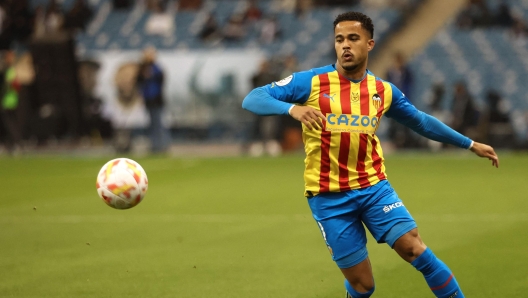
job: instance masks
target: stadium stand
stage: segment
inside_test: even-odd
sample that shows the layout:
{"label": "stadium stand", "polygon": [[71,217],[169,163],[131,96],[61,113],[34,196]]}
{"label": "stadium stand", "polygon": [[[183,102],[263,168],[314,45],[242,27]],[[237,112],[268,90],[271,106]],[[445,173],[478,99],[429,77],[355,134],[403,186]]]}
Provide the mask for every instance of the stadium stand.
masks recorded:
{"label": "stadium stand", "polygon": [[[515,134],[522,143],[526,141],[527,130],[524,111],[528,110],[528,99],[526,95],[524,83],[528,80],[528,51],[526,47],[526,40],[517,40],[512,36],[510,28],[492,26],[469,29],[460,29],[452,21],[442,29],[409,63],[415,77],[413,97],[421,100],[414,103],[421,108],[427,110],[427,99],[431,97],[431,87],[436,84],[443,84],[445,88],[443,102],[443,108],[447,110],[452,102],[453,87],[456,82],[463,81],[467,84],[468,89],[475,99],[481,110],[486,106],[486,96],[490,90],[497,90],[503,99],[502,107],[510,113],[514,124]],[[522,18],[526,19],[528,15],[528,1],[507,1],[511,11],[515,11]],[[491,10],[495,10],[496,1],[489,1]]]}
{"label": "stadium stand", "polygon": [[[336,15],[346,9],[338,7],[318,7],[301,16],[286,12],[274,11],[269,1],[259,1],[258,4],[264,16],[276,16],[282,34],[277,41],[269,44],[260,44],[258,40],[259,34],[259,25],[248,26],[246,36],[239,42],[220,41],[214,45],[200,41],[197,34],[209,12],[213,13],[221,28],[232,15],[243,12],[247,5],[246,1],[234,0],[206,1],[201,10],[195,11],[188,10],[180,11],[172,9],[176,5],[168,5],[169,9],[165,12],[173,23],[173,30],[166,35],[153,35],[148,33],[146,29],[147,22],[157,15],[138,4],[132,10],[113,10],[110,2],[102,0],[95,0],[90,3],[95,5],[96,14],[87,31],[78,35],[77,40],[79,46],[83,51],[106,50],[129,50],[140,49],[151,44],[161,50],[168,49],[232,48],[253,48],[258,47],[271,54],[287,55],[295,52],[300,61],[310,61],[308,67],[333,61],[329,27]],[[376,25],[376,39],[379,44],[399,25],[404,15],[402,10],[386,6],[382,8],[373,8],[363,4],[359,4],[352,9],[361,11],[371,16]],[[408,5],[412,7],[423,0],[411,0]],[[71,6],[72,0],[66,0],[63,5],[64,8]],[[47,0],[33,0],[34,7]],[[309,48],[308,44],[316,44]]]}

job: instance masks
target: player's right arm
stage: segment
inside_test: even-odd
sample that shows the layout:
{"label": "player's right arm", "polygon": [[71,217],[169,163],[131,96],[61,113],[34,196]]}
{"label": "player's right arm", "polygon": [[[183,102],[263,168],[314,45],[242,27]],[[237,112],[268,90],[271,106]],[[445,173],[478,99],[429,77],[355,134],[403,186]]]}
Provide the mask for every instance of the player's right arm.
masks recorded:
{"label": "player's right arm", "polygon": [[311,107],[301,105],[307,101],[311,91],[311,80],[314,75],[313,71],[305,71],[292,74],[293,75],[280,81],[269,84],[265,86],[253,89],[243,100],[242,107],[247,110],[261,116],[274,115],[289,115],[306,125],[310,129],[317,129],[322,127],[322,120],[324,116],[321,112]]}

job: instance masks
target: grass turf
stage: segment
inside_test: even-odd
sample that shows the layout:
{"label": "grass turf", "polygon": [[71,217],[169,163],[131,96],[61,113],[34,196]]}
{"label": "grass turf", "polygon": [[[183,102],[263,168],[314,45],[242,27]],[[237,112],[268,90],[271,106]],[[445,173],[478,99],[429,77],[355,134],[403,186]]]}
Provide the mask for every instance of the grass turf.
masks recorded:
{"label": "grass turf", "polygon": [[[0,159],[0,180],[3,186],[0,198],[0,297],[230,297],[325,297],[342,297],[344,293],[341,274],[331,259],[303,196],[303,156],[274,158],[203,158],[175,159],[156,157],[136,159],[145,169],[149,177],[149,190],[144,201],[135,208],[125,211],[110,209],[96,196],[95,179],[100,167],[110,158],[27,157],[19,159]],[[388,156],[386,162],[389,180],[417,221],[423,239],[454,272],[467,297],[524,297],[528,289],[528,239],[525,232],[528,226],[528,155],[507,154],[501,157],[501,169],[493,169],[488,161],[466,154],[402,154]],[[385,245],[378,245],[370,237],[368,246],[377,285],[374,297],[432,297],[421,275]]]}

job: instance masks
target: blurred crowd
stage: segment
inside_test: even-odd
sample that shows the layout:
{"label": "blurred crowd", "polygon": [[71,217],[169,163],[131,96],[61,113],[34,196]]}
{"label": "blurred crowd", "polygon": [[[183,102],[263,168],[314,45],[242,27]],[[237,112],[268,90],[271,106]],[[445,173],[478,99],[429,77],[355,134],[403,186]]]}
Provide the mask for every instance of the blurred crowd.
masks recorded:
{"label": "blurred crowd", "polygon": [[42,36],[46,34],[52,34],[63,31],[73,31],[84,30],[93,15],[93,11],[85,0],[76,0],[73,6],[67,12],[63,9],[57,0],[50,0],[47,6],[40,5],[36,9],[31,10],[29,0],[2,0],[0,3],[0,50],[10,49],[15,45],[12,43],[27,43],[29,38],[33,36]]}
{"label": "blurred crowd", "polygon": [[[63,78],[76,77],[76,82],[70,84],[73,91],[61,99],[51,89],[63,89],[49,78],[62,71],[54,64],[65,67],[61,55],[41,56],[38,62],[34,61],[43,51],[33,45],[34,41],[47,36],[64,35],[67,49],[60,54],[74,55],[71,36],[86,30],[96,13],[87,0],[76,0],[71,7],[64,8],[59,0],[49,0],[46,4],[31,8],[29,0],[0,0],[0,101],[0,141],[9,152],[16,154],[29,144],[33,146],[46,146],[63,138],[74,143],[89,137],[91,144],[111,141],[119,152],[131,151],[132,139],[138,131],[118,128],[104,116],[104,101],[94,95],[95,74],[101,66],[96,62],[76,60],[75,68],[63,74]],[[485,98],[476,98],[463,80],[451,86],[441,82],[431,85],[431,97],[425,102],[414,102],[421,107],[426,106],[426,111],[465,135],[496,147],[511,148],[518,146],[508,104],[499,90],[487,89]],[[162,115],[166,109],[166,102],[162,90],[167,84],[164,68],[169,66],[159,63],[155,47],[138,48],[143,54],[132,64],[121,67],[120,76],[130,78],[121,86],[117,77],[116,82],[121,104],[125,105],[141,99],[150,119],[148,127],[140,132],[148,137],[151,151],[163,153],[171,142],[171,132],[163,124]],[[247,0],[244,7],[220,22],[214,10],[208,11],[196,32],[196,38],[206,47],[222,42],[235,46],[251,34],[262,45],[272,44],[283,39],[283,28],[274,13],[262,11],[259,0]],[[300,135],[300,124],[289,117],[282,116],[262,117],[251,114],[247,131],[243,138],[243,152],[253,156],[267,155],[275,156],[289,150],[298,150],[303,147]],[[484,0],[467,0],[467,5],[456,18],[456,26],[462,30],[495,26],[508,29],[519,41],[528,38],[528,29],[522,18],[514,14],[506,2],[501,2],[497,9],[490,9]],[[294,54],[271,55],[260,63],[259,68],[249,79],[252,89],[286,77],[299,70],[299,62]],[[114,10],[130,10],[139,5],[156,15],[171,11],[205,11],[206,0],[110,0]],[[267,0],[273,11],[289,12],[302,19],[309,11],[322,6],[336,6],[359,4],[361,0]],[[415,84],[414,75],[403,53],[395,53],[392,66],[382,77],[395,84],[410,100],[419,101],[412,92]],[[439,144],[426,141],[402,125],[388,121],[387,137],[396,148],[425,148],[440,149]],[[389,5],[404,7],[421,0],[371,0],[368,5]],[[78,106],[67,106],[73,96],[77,98]],[[35,69],[40,70],[40,83],[35,77]],[[43,96],[58,97],[51,100],[44,100]]]}
{"label": "blurred crowd", "polygon": [[457,26],[462,29],[469,29],[482,28],[497,27],[508,28],[512,37],[517,40],[525,42],[528,37],[528,26],[522,16],[514,13],[508,3],[504,1],[500,1],[497,7],[490,8],[488,2],[484,0],[468,0],[464,8],[457,17],[456,22]]}
{"label": "blurred crowd", "polygon": [[[452,86],[447,86],[442,81],[431,86],[431,97],[426,99],[415,99],[412,92],[414,85],[412,71],[401,53],[395,53],[393,64],[385,76],[387,80],[393,83],[411,100],[424,100],[426,104],[426,112],[436,117],[457,131],[477,141],[486,143],[498,148],[515,148],[521,145],[517,142],[510,111],[510,104],[503,98],[498,90],[488,89],[485,98],[478,100],[470,92],[465,81],[458,81]],[[442,144],[431,141],[427,141],[404,126],[394,121],[390,121],[388,137],[396,148],[418,148],[429,147],[433,149],[440,149]],[[452,94],[446,94],[446,89],[453,89]]]}

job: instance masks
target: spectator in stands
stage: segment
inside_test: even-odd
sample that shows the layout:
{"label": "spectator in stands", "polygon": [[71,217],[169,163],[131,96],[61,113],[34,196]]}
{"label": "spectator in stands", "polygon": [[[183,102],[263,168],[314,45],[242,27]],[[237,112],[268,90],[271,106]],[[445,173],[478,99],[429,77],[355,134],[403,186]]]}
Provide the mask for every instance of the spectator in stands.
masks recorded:
{"label": "spectator in stands", "polygon": [[3,124],[7,133],[7,140],[6,144],[8,149],[11,153],[18,153],[22,145],[22,129],[18,118],[19,96],[21,85],[14,65],[16,58],[14,51],[6,51],[4,54],[4,61],[5,67],[1,70],[0,75],[1,89],[0,93],[1,99],[1,116]]}
{"label": "spectator in stands", "polygon": [[113,8],[118,10],[122,10],[131,8],[132,4],[132,0],[113,0]]}
{"label": "spectator in stands", "polygon": [[63,29],[64,20],[64,16],[59,5],[56,0],[52,0],[49,4],[46,12],[46,16],[45,20],[46,24],[46,33],[53,33],[58,32]]}
{"label": "spectator in stands", "polygon": [[515,18],[514,21],[513,25],[510,31],[515,44],[522,46],[526,45],[526,44],[528,40],[528,28],[523,20],[519,18]]}
{"label": "spectator in stands", "polygon": [[246,31],[244,23],[244,19],[243,15],[239,14],[235,14],[230,17],[228,21],[225,25],[222,30],[222,35],[225,40],[229,42],[239,41],[245,37]]}
{"label": "spectator in stands", "polygon": [[34,16],[34,20],[33,31],[34,36],[40,37],[46,34],[46,16],[47,15],[45,9],[42,5],[39,5],[35,10]]}
{"label": "spectator in stands", "polygon": [[511,148],[515,146],[515,135],[508,108],[506,101],[502,99],[498,92],[494,90],[489,90],[486,97],[487,105],[482,115],[481,124],[485,141],[498,147],[504,148],[508,147]]}
{"label": "spectator in stands", "polygon": [[276,39],[280,37],[281,33],[281,29],[277,20],[275,16],[264,18],[260,33],[260,41],[264,44],[270,44],[276,41]]}
{"label": "spectator in stands", "polygon": [[10,48],[10,45],[11,37],[9,33],[8,26],[9,28],[9,21],[8,8],[6,3],[4,2],[0,2],[0,50],[6,50]]}
{"label": "spectator in stands", "polygon": [[146,3],[147,9],[151,11],[152,12],[158,13],[162,13],[165,11],[167,4],[167,0],[146,0]]}
{"label": "spectator in stands", "polygon": [[464,28],[468,29],[478,27],[488,26],[492,24],[492,16],[488,7],[484,0],[468,0],[465,8],[461,12],[457,18],[456,22],[459,28]]}
{"label": "spectator in stands", "polygon": [[[445,93],[445,87],[443,82],[437,82],[433,84],[431,92],[431,96],[428,101],[428,103],[430,110],[430,114],[441,121],[447,123],[448,116],[444,110],[442,106]],[[444,144],[431,140],[427,140],[427,145],[431,150],[436,151],[440,150]]]}
{"label": "spectator in stands", "polygon": [[359,4],[362,1],[360,0],[317,0],[316,3],[316,5],[321,6],[351,6]]}
{"label": "spectator in stands", "polygon": [[258,21],[262,18],[262,12],[258,6],[257,1],[255,0],[250,0],[247,8],[244,14],[244,21],[247,22],[252,23]]}
{"label": "spectator in stands", "polygon": [[216,19],[213,14],[209,14],[204,25],[198,35],[201,40],[206,41],[215,41],[221,38],[221,34]]}
{"label": "spectator in stands", "polygon": [[306,12],[308,12],[312,10],[314,5],[314,1],[312,0],[297,0],[295,4],[295,14],[297,18],[302,17],[304,16]]}
{"label": "spectator in stands", "polygon": [[[282,151],[278,140],[279,138],[279,128],[280,120],[279,116],[260,116],[253,114],[254,119],[253,128],[250,134],[250,145],[248,149],[251,156],[260,156],[266,153],[272,156],[279,155]],[[271,61],[265,60],[261,62],[258,72],[252,76],[251,81],[253,88],[263,86],[275,81],[279,78],[277,76],[273,71],[271,67]]]}
{"label": "spectator in stands", "polygon": [[298,67],[298,63],[297,59],[295,55],[292,54],[285,57],[283,62],[282,64],[284,67],[279,77],[284,78],[294,73],[299,71]]}
{"label": "spectator in stands", "polygon": [[511,14],[509,7],[507,3],[504,2],[499,5],[498,10],[495,16],[494,20],[494,24],[498,26],[505,27],[511,27],[514,23],[514,19],[512,15]]}
{"label": "spectator in stands", "polygon": [[393,65],[389,69],[386,75],[388,81],[390,81],[397,87],[406,95],[409,97],[411,96],[411,92],[413,85],[413,76],[411,71],[407,64],[403,54],[400,52],[396,52],[394,55]]}
{"label": "spectator in stands", "polygon": [[432,87],[432,97],[430,103],[430,110],[432,111],[432,115],[439,119],[443,122],[443,119],[441,119],[435,115],[443,110],[442,107],[442,103],[445,92],[445,87],[443,83],[435,83]]}
{"label": "spectator in stands", "polygon": [[[413,84],[413,78],[411,70],[407,65],[404,57],[401,52],[396,52],[394,55],[394,60],[393,64],[389,69],[386,75],[388,81],[390,81],[397,87],[409,98],[412,98],[411,92]],[[394,145],[398,148],[407,148],[416,147],[417,139],[411,129],[391,119],[390,121],[389,136]]]}
{"label": "spectator in stands", "polygon": [[202,0],[180,0],[178,3],[178,10],[192,10],[196,11],[200,9],[202,6]]}
{"label": "spectator in stands", "polygon": [[474,129],[476,128],[478,121],[479,112],[475,104],[473,97],[469,93],[464,82],[460,81],[455,84],[454,89],[453,101],[451,110],[452,114],[452,120],[451,127],[455,130],[460,133],[471,137],[472,138],[476,138],[476,133]]}
{"label": "spectator in stands", "polygon": [[65,28],[75,31],[84,31],[93,14],[92,10],[85,0],[76,0],[73,7],[67,14],[65,20]]}
{"label": "spectator in stands", "polygon": [[165,150],[168,137],[168,133],[163,126],[162,121],[162,116],[164,104],[163,92],[164,80],[164,73],[156,61],[156,50],[151,47],[144,50],[143,55],[143,60],[140,65],[137,80],[138,85],[143,97],[145,105],[148,111],[150,118],[149,136],[151,141],[153,152],[161,152]]}
{"label": "spectator in stands", "polygon": [[90,60],[84,60],[78,62],[78,72],[81,95],[81,99],[83,114],[83,135],[90,136],[93,144],[100,144],[103,139],[111,139],[113,132],[113,128],[110,121],[103,116],[103,109],[105,105],[102,99],[95,95],[95,91],[97,84],[97,74],[100,68],[100,63]]}
{"label": "spectator in stands", "polygon": [[9,14],[12,20],[12,28],[15,39],[19,41],[24,42],[31,36],[32,30],[32,25],[33,15],[30,9],[28,0],[19,0],[11,2],[11,10]]}
{"label": "spectator in stands", "polygon": [[[302,125],[296,120],[294,118],[289,116],[281,115],[280,118],[280,129],[279,134],[282,140],[282,149],[285,151],[293,151],[298,150],[303,148],[302,135]],[[294,73],[299,71],[298,61],[296,56],[294,54],[286,56],[282,61],[278,61],[283,68],[279,76],[281,78],[286,78]]]}

